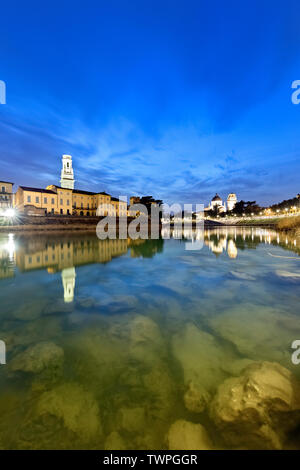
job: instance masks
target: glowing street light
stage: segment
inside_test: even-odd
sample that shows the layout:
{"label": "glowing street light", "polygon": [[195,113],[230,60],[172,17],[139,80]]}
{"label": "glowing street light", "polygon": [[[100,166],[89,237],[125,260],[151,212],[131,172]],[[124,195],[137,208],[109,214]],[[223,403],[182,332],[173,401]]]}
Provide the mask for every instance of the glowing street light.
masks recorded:
{"label": "glowing street light", "polygon": [[16,214],[15,210],[13,209],[7,209],[4,213],[4,217],[11,218],[13,218]]}

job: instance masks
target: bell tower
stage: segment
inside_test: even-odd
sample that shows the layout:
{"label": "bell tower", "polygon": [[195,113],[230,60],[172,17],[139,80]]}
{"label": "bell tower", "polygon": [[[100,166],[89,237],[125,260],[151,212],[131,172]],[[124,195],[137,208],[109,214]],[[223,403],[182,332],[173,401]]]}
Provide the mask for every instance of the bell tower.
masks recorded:
{"label": "bell tower", "polygon": [[74,185],[75,181],[74,178],[74,174],[72,164],[72,156],[70,155],[63,155],[62,158],[62,163],[61,178],[60,182],[62,188],[70,189],[74,189]]}

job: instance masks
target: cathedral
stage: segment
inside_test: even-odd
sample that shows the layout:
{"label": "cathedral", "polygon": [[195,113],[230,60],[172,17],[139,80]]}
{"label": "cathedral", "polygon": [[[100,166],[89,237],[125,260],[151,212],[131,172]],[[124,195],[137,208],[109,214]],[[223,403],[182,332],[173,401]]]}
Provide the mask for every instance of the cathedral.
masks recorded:
{"label": "cathedral", "polygon": [[217,194],[213,197],[209,205],[209,206],[204,210],[207,211],[228,212],[233,210],[237,202],[237,197],[235,193],[230,193],[227,198],[227,203],[222,201],[221,197]]}

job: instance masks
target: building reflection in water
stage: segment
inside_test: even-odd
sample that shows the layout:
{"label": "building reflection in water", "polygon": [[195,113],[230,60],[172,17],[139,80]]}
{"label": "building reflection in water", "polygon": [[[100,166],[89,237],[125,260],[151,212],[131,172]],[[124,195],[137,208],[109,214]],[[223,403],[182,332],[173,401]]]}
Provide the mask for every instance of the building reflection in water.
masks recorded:
{"label": "building reflection in water", "polygon": [[[162,229],[162,239],[156,240],[99,240],[95,235],[71,235],[55,236],[43,235],[33,236],[28,235],[0,234],[0,279],[9,278],[15,276],[15,266],[21,273],[46,268],[49,274],[60,272],[64,291],[64,300],[67,304],[73,301],[75,293],[76,272],[75,268],[86,264],[107,263],[116,257],[124,255],[130,250],[130,257],[135,258],[139,257],[150,258],[163,251],[165,233]],[[296,239],[284,233],[280,233],[270,229],[238,227],[220,227],[201,230],[185,229],[183,233],[185,240],[201,242],[213,253],[218,256],[225,252],[232,259],[237,258],[239,250],[254,249],[260,244],[273,244],[300,254],[300,250]],[[180,234],[171,229],[171,236],[178,239]]]}
{"label": "building reflection in water", "polygon": [[114,258],[124,255],[130,250],[131,257],[152,257],[157,253],[162,252],[164,240],[132,240],[128,239],[104,240],[100,240],[93,235],[63,236],[52,236],[42,235],[30,237],[26,236],[0,234],[0,279],[5,278],[14,277],[16,266],[20,272],[25,272],[42,269],[46,269],[49,274],[60,272],[64,291],[64,301],[67,303],[73,302],[75,293],[76,272],[75,268],[83,265],[101,263],[108,263]]}
{"label": "building reflection in water", "polygon": [[[254,249],[260,244],[271,244],[276,245],[295,251],[300,255],[300,249],[297,245],[297,240],[293,237],[284,233],[280,233],[274,230],[255,227],[226,227],[203,229],[184,228],[183,231],[176,229],[171,229],[171,237],[175,239],[180,239],[183,232],[183,238],[187,240],[195,241],[202,241],[204,245],[208,247],[211,252],[218,256],[223,253],[227,253],[228,256],[233,259],[237,258],[239,250],[250,249]],[[168,238],[170,232],[167,228],[162,230],[162,236]]]}

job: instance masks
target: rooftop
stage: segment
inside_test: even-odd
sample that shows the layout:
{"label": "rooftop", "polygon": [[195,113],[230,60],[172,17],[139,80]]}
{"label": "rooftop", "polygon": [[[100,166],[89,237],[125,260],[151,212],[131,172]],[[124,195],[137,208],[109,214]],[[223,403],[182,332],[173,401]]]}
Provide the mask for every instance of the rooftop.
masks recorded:
{"label": "rooftop", "polygon": [[30,187],[20,186],[20,188],[26,191],[37,192],[45,193],[56,194],[54,191],[40,188],[36,188]]}
{"label": "rooftop", "polygon": [[96,195],[99,194],[109,196],[111,196],[108,193],[104,192],[93,192],[84,190],[74,189],[73,190],[69,188],[62,188],[61,186],[53,185],[54,186],[58,189],[67,190],[71,191],[76,194]]}
{"label": "rooftop", "polygon": [[98,193],[83,190],[79,190],[73,189],[73,193],[78,194],[96,195]]}

